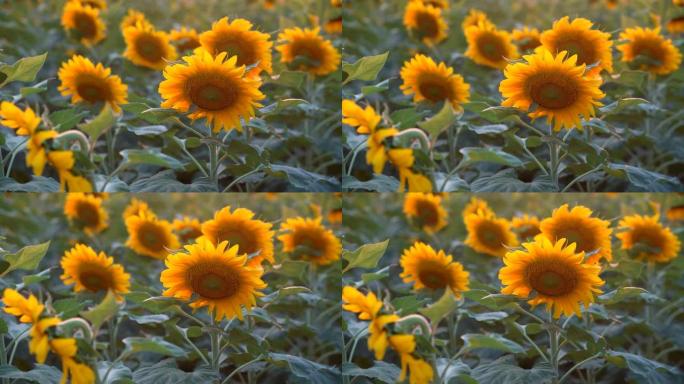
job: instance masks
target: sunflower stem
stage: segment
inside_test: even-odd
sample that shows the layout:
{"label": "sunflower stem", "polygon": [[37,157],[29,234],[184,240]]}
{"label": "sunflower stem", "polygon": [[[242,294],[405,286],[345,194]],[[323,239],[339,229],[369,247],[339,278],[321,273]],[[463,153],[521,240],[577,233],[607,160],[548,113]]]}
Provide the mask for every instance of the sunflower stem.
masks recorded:
{"label": "sunflower stem", "polygon": [[560,190],[559,183],[559,169],[560,165],[559,156],[559,143],[555,140],[555,136],[553,132],[553,128],[551,126],[549,135],[553,139],[548,142],[549,147],[550,157],[550,164],[549,168],[551,178],[558,192]]}
{"label": "sunflower stem", "polygon": [[[219,348],[220,344],[219,337],[219,333],[214,329],[213,328],[211,334],[210,332],[211,352],[211,367],[220,377],[219,362],[220,351]],[[211,321],[212,328],[218,327],[214,314],[215,313],[210,313]]]}
{"label": "sunflower stem", "polygon": [[549,356],[550,362],[554,371],[556,382],[558,384],[559,374],[559,340],[560,330],[557,323],[553,318],[551,314],[549,314],[550,318],[549,322],[547,324],[550,342],[550,347]]}
{"label": "sunflower stem", "polygon": [[[0,364],[6,367],[7,363],[7,357],[6,352],[5,339],[4,335],[0,335]],[[3,378],[2,381],[3,384],[9,384],[9,379],[7,378]]]}
{"label": "sunflower stem", "polygon": [[210,136],[210,140],[208,144],[209,154],[209,175],[210,181],[215,187],[217,191],[219,190],[218,183],[218,160],[217,145],[215,141],[216,137],[212,128],[209,127]]}

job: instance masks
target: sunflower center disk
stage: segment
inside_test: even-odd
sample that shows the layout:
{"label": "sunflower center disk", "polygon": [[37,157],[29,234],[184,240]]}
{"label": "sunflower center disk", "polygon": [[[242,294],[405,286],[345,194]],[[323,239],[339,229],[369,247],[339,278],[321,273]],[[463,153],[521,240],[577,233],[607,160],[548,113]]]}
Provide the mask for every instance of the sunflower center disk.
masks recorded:
{"label": "sunflower center disk", "polygon": [[635,42],[633,45],[633,53],[637,60],[637,61],[641,60],[647,65],[656,67],[662,65],[664,60],[664,56],[663,52],[659,49],[656,42],[645,41],[639,43]]}
{"label": "sunflower center disk", "polygon": [[562,238],[566,238],[566,245],[570,244],[575,243],[578,251],[595,251],[593,244],[590,244],[580,231],[573,229],[565,229],[559,232],[557,236],[558,239]]}
{"label": "sunflower center disk", "polygon": [[303,41],[299,42],[292,43],[292,56],[295,58],[293,63],[299,64],[305,67],[316,68],[320,66],[323,62],[323,53],[320,47],[314,42]]}
{"label": "sunflower center disk", "polygon": [[79,277],[80,282],[90,291],[99,291],[108,289],[110,286],[108,278],[101,273],[97,271],[85,271],[80,274]]}
{"label": "sunflower center disk", "polygon": [[145,224],[140,230],[140,242],[147,248],[156,251],[162,251],[164,248],[164,244],[156,226],[149,224]]}
{"label": "sunflower center disk", "polygon": [[152,36],[142,36],[137,40],[135,45],[138,53],[141,56],[146,60],[153,62],[157,62],[163,59],[164,54],[158,40]]}
{"label": "sunflower center disk", "polygon": [[239,42],[231,39],[231,40],[220,41],[217,45],[217,52],[228,52],[228,57],[237,56],[237,65],[250,65],[255,63],[254,55],[250,48],[250,47],[245,46]]}
{"label": "sunflower center disk", "polygon": [[231,83],[219,83],[217,79],[213,81],[215,82],[205,81],[195,84],[191,83],[189,92],[190,98],[195,105],[202,109],[210,111],[216,111],[225,109],[233,105],[236,98],[236,91],[230,87]]}
{"label": "sunflower center disk", "polygon": [[497,249],[501,247],[502,243],[500,231],[494,225],[489,223],[484,223],[478,231],[478,236],[480,241],[486,246],[493,249]]}
{"label": "sunflower center disk", "polygon": [[448,93],[445,87],[445,85],[441,84],[434,80],[429,80],[420,83],[419,88],[422,95],[427,99],[433,102],[441,101],[448,98]]}
{"label": "sunflower center disk", "polygon": [[562,296],[571,293],[575,288],[577,281],[573,271],[561,265],[553,265],[546,263],[530,265],[528,272],[528,277],[532,288],[536,291],[547,296]]}
{"label": "sunflower center disk", "polygon": [[87,38],[91,38],[95,36],[97,32],[97,28],[94,20],[88,15],[84,13],[80,13],[75,15],[74,23],[76,28],[75,28],[80,37]]}
{"label": "sunflower center disk", "polygon": [[76,208],[78,220],[83,223],[87,227],[92,227],[96,226],[99,222],[99,215],[96,209],[89,204],[79,203]]}
{"label": "sunflower center disk", "polygon": [[571,57],[577,54],[578,64],[585,64],[589,65],[593,64],[597,61],[594,56],[595,56],[591,47],[577,40],[567,40],[558,44],[558,51],[565,51],[569,52],[567,57]]}
{"label": "sunflower center disk", "polygon": [[80,97],[89,102],[92,103],[100,101],[107,99],[106,98],[103,91],[97,84],[89,83],[84,83],[77,86],[77,91]]}
{"label": "sunflower center disk", "polygon": [[296,244],[296,249],[295,254],[299,254],[301,256],[313,258],[317,258],[323,256],[323,250],[320,242],[315,239],[312,234],[305,233],[303,234],[295,235],[294,243]]}
{"label": "sunflower center disk", "polygon": [[[238,275],[229,270],[217,271],[206,271],[204,267],[201,271],[195,271],[191,279],[191,284],[194,292],[205,298],[214,299],[220,299],[233,296],[238,293],[240,285]],[[215,268],[218,266],[211,266]]]}
{"label": "sunflower center disk", "polygon": [[548,109],[562,109],[571,106],[576,101],[577,95],[577,91],[573,86],[562,79],[555,79],[544,76],[537,77],[539,78],[532,79],[530,89],[531,97],[536,104]]}
{"label": "sunflower center disk", "polygon": [[419,225],[424,225],[433,226],[438,223],[438,215],[433,206],[423,203],[419,203],[417,208],[418,214],[417,220]]}
{"label": "sunflower center disk", "polygon": [[244,234],[237,230],[233,229],[221,232],[220,232],[218,236],[219,242],[228,241],[230,247],[231,246],[238,245],[239,249],[238,249],[241,254],[245,253],[250,254],[256,251],[252,241]]}
{"label": "sunflower center disk", "polygon": [[440,289],[446,287],[448,283],[448,277],[444,266],[433,265],[429,265],[422,268],[418,273],[418,277],[423,284],[427,287],[431,289]]}
{"label": "sunflower center disk", "polygon": [[428,38],[437,36],[439,32],[439,28],[435,19],[430,14],[424,13],[420,13],[416,15],[417,32],[420,38],[426,37]]}

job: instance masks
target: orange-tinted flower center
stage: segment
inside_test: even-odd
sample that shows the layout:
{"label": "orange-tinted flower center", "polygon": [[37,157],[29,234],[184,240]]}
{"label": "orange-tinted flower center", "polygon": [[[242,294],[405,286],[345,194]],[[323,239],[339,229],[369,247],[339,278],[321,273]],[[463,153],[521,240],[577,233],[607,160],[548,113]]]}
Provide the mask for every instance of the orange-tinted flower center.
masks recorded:
{"label": "orange-tinted flower center", "polygon": [[574,104],[578,97],[576,84],[570,79],[564,76],[560,76],[556,74],[541,73],[529,78],[527,84],[527,88],[531,98],[537,104],[548,109],[562,109]]}
{"label": "orange-tinted flower center", "polygon": [[224,110],[234,104],[237,97],[237,91],[232,83],[230,79],[215,77],[208,75],[200,75],[190,79],[187,86],[190,98],[195,105],[205,110],[212,111]]}
{"label": "orange-tinted flower center", "polygon": [[530,286],[536,291],[547,296],[562,296],[571,293],[575,288],[577,284],[577,277],[573,268],[569,268],[563,264],[546,261],[537,261],[528,266],[525,272]]}
{"label": "orange-tinted flower center", "polygon": [[100,218],[98,208],[87,202],[79,202],[76,206],[76,212],[77,220],[81,222],[84,226],[89,227],[95,227],[99,224]]}
{"label": "orange-tinted flower center", "polygon": [[146,60],[152,62],[158,62],[162,60],[164,56],[164,51],[158,38],[154,36],[150,35],[141,35],[135,42],[135,47],[137,52],[141,56]]}
{"label": "orange-tinted flower center", "polygon": [[240,285],[239,274],[228,267],[211,263],[199,264],[190,268],[187,272],[193,291],[204,298],[213,299],[221,299],[234,296],[240,291]]}
{"label": "orange-tinted flower center", "polygon": [[88,13],[79,12],[74,15],[74,23],[77,31],[81,38],[91,38],[96,36],[97,32],[97,27],[96,22]]}

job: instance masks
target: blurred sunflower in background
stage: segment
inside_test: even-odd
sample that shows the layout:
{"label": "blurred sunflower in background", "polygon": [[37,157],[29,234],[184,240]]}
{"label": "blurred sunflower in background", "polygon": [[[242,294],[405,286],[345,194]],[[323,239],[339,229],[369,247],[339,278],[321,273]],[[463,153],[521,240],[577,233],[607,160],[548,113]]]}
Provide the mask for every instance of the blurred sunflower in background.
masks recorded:
{"label": "blurred sunflower in background", "polygon": [[403,270],[400,275],[405,283],[412,283],[415,290],[427,289],[434,290],[449,288],[457,298],[460,298],[463,292],[468,290],[469,282],[469,273],[465,271],[462,264],[454,261],[451,255],[446,255],[443,250],[435,251],[430,245],[420,242],[416,242],[409,248],[404,251],[399,262]]}
{"label": "blurred sunflower in background", "polygon": [[79,1],[70,1],[65,4],[62,15],[61,23],[67,32],[72,33],[83,45],[90,46],[96,44],[105,39],[106,35],[106,27],[100,16],[100,11],[96,8],[83,4]]}
{"label": "blurred sunflower in background", "polygon": [[164,259],[172,251],[181,247],[176,235],[172,231],[172,225],[168,221],[159,219],[155,216],[147,211],[141,211],[139,215],[131,216],[125,219],[125,224],[129,237],[126,243],[126,246],[141,255],[152,257],[158,259]]}
{"label": "blurred sunflower in background", "polygon": [[161,70],[165,68],[169,62],[177,59],[177,52],[175,47],[171,44],[168,34],[162,31],[158,31],[149,23],[139,21],[133,26],[124,28],[123,33],[126,46],[123,56],[136,65],[157,70]]}
{"label": "blurred sunflower in background", "polygon": [[518,242],[515,233],[512,232],[510,224],[506,219],[498,218],[490,211],[479,210],[478,213],[465,215],[464,220],[468,234],[465,243],[475,251],[492,256],[503,257],[509,248],[517,246]]}
{"label": "blurred sunflower in background", "polygon": [[468,46],[465,55],[478,64],[498,69],[504,69],[509,64],[508,60],[513,60],[519,57],[517,48],[512,42],[511,36],[508,32],[498,29],[491,23],[481,21],[476,25],[466,27],[464,31]]}
{"label": "blurred sunflower in background", "polygon": [[102,102],[108,104],[116,113],[121,111],[120,106],[127,103],[127,93],[128,89],[127,85],[122,82],[119,76],[111,74],[111,69],[104,67],[100,62],[96,65],[87,58],[79,55],[75,55],[68,61],[62,64],[59,70],[58,75],[61,84],[58,89],[63,96],[70,97],[73,104],[83,103],[94,104]]}
{"label": "blurred sunflower in background", "polygon": [[70,250],[66,251],[60,263],[64,273],[60,276],[65,285],[74,285],[74,292],[88,291],[92,292],[105,291],[111,291],[117,294],[124,294],[129,292],[130,281],[130,275],[124,271],[124,267],[113,262],[113,258],[108,256],[103,252],[97,253],[89,246],[82,244],[77,244]]}
{"label": "blurred sunflower in background", "polygon": [[202,33],[199,38],[202,47],[215,56],[223,52],[227,53],[226,58],[237,56],[237,66],[255,66],[247,71],[251,75],[258,75],[262,70],[271,75],[272,71],[272,58],[271,49],[273,45],[268,34],[254,30],[253,25],[250,21],[240,18],[230,21],[226,16],[212,24],[211,30]]}
{"label": "blurred sunflower in background", "polygon": [[404,200],[403,211],[408,219],[428,233],[434,233],[447,226],[447,213],[442,204],[442,197],[430,193],[406,193]]}
{"label": "blurred sunflower in background", "polygon": [[108,215],[102,206],[102,198],[94,196],[90,194],[80,193],[69,193],[66,197],[64,208],[65,216],[73,223],[84,230],[88,234],[93,235],[101,232],[108,227]]}
{"label": "blurred sunflower in background", "polygon": [[441,9],[430,4],[420,1],[409,1],[405,10],[403,22],[406,28],[426,45],[431,46],[439,43],[447,38],[448,34],[448,26],[442,17]]}
{"label": "blurred sunflower in background", "polygon": [[333,46],[332,42],[320,35],[320,28],[311,29],[294,27],[285,29],[278,37],[280,44],[275,48],[281,55],[281,61],[286,64],[297,70],[305,71],[318,76],[324,76],[336,71],[340,64],[341,56],[337,49]]}
{"label": "blurred sunflower in background", "polygon": [[438,64],[431,58],[421,54],[418,54],[409,61],[405,62],[400,73],[403,83],[401,87],[405,95],[413,95],[413,99],[415,103],[426,101],[433,103],[445,101],[450,103],[454,109],[462,109],[461,104],[469,101],[470,93],[470,85],[465,82],[462,76],[454,72],[453,68],[442,62]]}
{"label": "blurred sunflower in background", "polygon": [[664,263],[671,261],[678,256],[681,249],[681,243],[678,237],[674,234],[670,228],[663,226],[660,222],[660,215],[657,213],[651,216],[641,215],[630,215],[626,216],[619,222],[616,237],[621,240],[621,248],[641,261]]}
{"label": "blurred sunflower in background", "polygon": [[625,29],[620,35],[620,39],[626,41],[622,44],[618,45],[617,49],[622,53],[622,61],[633,64],[640,69],[648,71],[658,75],[666,75],[678,70],[682,60],[682,55],[678,48],[673,44],[672,40],[666,38],[661,35],[659,27],[654,29],[638,27]]}
{"label": "blurred sunflower in background", "polygon": [[303,259],[321,266],[327,265],[339,260],[342,250],[342,244],[332,231],[324,227],[321,223],[321,218],[312,219],[299,217],[287,219],[280,227],[281,235],[277,237],[282,243],[284,252],[289,253],[296,259]]}

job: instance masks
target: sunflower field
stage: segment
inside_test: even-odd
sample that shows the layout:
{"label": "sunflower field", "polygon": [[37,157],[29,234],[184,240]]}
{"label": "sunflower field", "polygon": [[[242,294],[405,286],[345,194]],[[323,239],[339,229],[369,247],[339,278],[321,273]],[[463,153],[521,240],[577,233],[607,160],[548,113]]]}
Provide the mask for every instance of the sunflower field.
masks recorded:
{"label": "sunflower field", "polygon": [[381,1],[355,1],[344,9],[343,106],[343,188],[353,191],[474,192],[560,192],[683,191],[684,136],[682,132],[684,71],[681,66],[684,24],[684,3],[678,0],[389,0]]}
{"label": "sunflower field", "polygon": [[319,194],[6,194],[0,201],[0,222],[13,224],[2,228],[0,243],[0,381],[4,384],[15,383],[279,383],[338,383],[340,379],[340,269],[341,242],[337,235],[341,221],[339,196]]}
{"label": "sunflower field", "polygon": [[344,196],[343,247],[343,383],[373,382],[448,383],[684,383],[684,354],[682,294],[684,287],[681,240],[684,236],[682,196],[658,194],[441,194],[406,193],[400,199],[398,194],[381,194],[371,199],[359,193]]}
{"label": "sunflower field", "polygon": [[148,0],[144,1],[104,0],[0,0],[0,191],[144,192],[299,191],[331,191],[340,190],[340,57],[341,11],[339,2],[326,0],[261,1],[227,0]]}

